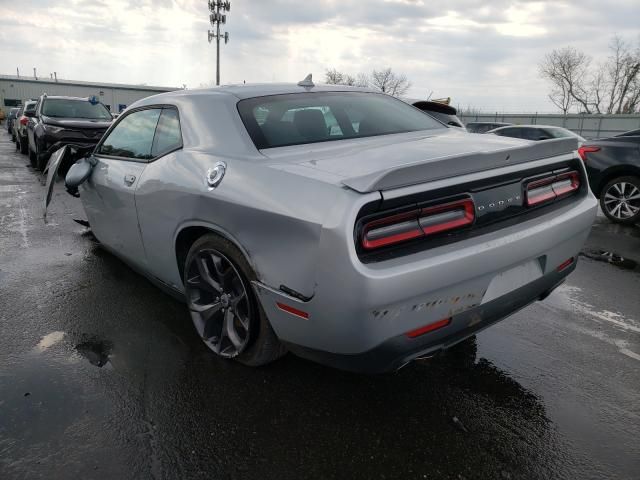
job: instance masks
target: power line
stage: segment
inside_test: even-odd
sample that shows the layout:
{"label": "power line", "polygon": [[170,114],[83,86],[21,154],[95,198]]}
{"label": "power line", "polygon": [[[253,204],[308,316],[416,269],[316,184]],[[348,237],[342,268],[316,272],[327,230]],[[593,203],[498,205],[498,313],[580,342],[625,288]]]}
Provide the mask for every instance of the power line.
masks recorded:
{"label": "power line", "polygon": [[226,45],[229,40],[229,36],[228,32],[220,33],[220,25],[226,24],[226,14],[220,12],[230,12],[230,1],[214,0],[208,0],[208,7],[210,12],[209,19],[212,26],[215,27],[215,31],[208,30],[208,42],[211,43],[212,39],[216,38],[216,85],[220,85],[220,39],[223,38]]}

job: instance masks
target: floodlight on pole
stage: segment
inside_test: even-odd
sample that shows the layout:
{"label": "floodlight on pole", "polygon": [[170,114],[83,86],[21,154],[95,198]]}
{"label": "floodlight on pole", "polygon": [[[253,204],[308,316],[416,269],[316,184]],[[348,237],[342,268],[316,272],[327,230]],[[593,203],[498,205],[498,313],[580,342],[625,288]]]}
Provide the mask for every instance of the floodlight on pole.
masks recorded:
{"label": "floodlight on pole", "polygon": [[207,0],[208,8],[210,12],[209,17],[210,25],[216,29],[214,31],[208,30],[208,42],[210,43],[215,37],[216,43],[216,85],[220,85],[220,39],[223,38],[226,45],[229,40],[229,36],[228,32],[220,33],[220,25],[226,24],[226,14],[220,12],[230,12],[230,1],[214,0]]}

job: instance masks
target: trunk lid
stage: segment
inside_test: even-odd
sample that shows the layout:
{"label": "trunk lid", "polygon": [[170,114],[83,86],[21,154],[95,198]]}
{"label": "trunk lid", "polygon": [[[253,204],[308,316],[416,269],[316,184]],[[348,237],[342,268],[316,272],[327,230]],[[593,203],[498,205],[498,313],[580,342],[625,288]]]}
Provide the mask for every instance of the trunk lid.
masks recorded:
{"label": "trunk lid", "polygon": [[277,162],[273,167],[294,173],[325,180],[329,178],[361,193],[389,190],[470,173],[474,173],[515,164],[519,164],[571,152],[577,149],[577,139],[567,138],[535,142],[484,134],[471,134],[450,129],[437,130],[417,132],[268,149],[261,150],[262,154]]}

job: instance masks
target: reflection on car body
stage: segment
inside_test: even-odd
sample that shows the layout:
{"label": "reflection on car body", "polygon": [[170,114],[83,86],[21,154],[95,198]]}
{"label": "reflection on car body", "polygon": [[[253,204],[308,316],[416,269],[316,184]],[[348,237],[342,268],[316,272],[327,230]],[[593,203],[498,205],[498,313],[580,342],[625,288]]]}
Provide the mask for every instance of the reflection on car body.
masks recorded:
{"label": "reflection on car body", "polygon": [[491,135],[480,136],[447,126],[399,100],[364,89],[350,87],[276,84],[235,86],[167,93],[137,101],[113,124],[91,155],[70,169],[66,187],[77,188],[92,230],[102,245],[168,291],[185,299],[198,334],[215,354],[251,365],[263,365],[288,351],[323,363],[356,371],[376,372],[397,369],[412,360],[451,346],[554,290],[575,267],[577,257],[595,216],[596,201],[587,187],[584,166],[577,156],[575,138],[534,143]]}

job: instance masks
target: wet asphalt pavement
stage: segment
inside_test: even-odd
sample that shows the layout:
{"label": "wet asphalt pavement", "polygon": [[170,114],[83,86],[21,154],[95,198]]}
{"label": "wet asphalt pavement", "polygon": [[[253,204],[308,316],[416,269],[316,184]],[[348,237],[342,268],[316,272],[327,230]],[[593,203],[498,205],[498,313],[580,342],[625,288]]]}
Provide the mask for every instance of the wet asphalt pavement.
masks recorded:
{"label": "wet asphalt pavement", "polygon": [[437,359],[417,362],[392,375],[360,376],[326,368],[289,355],[269,367],[254,369],[214,358],[196,336],[185,308],[101,248],[86,229],[72,220],[84,217],[80,203],[57,187],[47,225],[42,218],[43,188],[39,174],[27,167],[27,157],[16,153],[3,124],[0,140],[0,478],[158,479],[162,478],[253,479],[346,478],[640,479],[640,227],[620,227],[599,217],[574,275],[544,302],[534,304]]}

